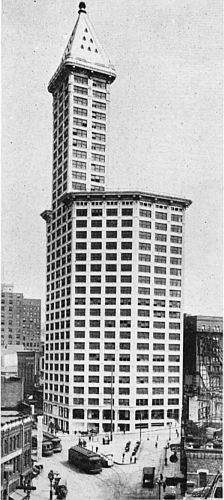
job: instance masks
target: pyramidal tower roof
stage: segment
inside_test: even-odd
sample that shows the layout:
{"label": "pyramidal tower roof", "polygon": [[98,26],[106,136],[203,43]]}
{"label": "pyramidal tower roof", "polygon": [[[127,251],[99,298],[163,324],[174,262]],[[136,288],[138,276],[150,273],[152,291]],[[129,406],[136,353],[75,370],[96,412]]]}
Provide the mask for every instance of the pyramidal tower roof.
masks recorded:
{"label": "pyramidal tower roof", "polygon": [[50,81],[48,89],[51,92],[57,79],[66,66],[79,67],[85,68],[95,72],[107,74],[112,81],[116,78],[115,70],[104,50],[97,36],[93,26],[86,12],[86,4],[80,1],[77,20],[66,47],[62,57],[61,63]]}

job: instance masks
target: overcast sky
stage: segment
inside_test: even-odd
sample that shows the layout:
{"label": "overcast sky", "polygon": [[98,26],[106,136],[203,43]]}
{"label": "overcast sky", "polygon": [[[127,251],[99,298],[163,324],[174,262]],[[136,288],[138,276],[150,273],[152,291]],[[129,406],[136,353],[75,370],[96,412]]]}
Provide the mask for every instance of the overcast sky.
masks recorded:
{"label": "overcast sky", "polygon": [[[87,0],[87,11],[101,43],[116,69],[118,77],[111,86],[109,184],[112,189],[133,189],[178,195],[191,199],[193,203],[186,213],[185,270],[185,312],[195,314],[222,315],[222,59],[222,1],[216,0]],[[23,292],[26,297],[45,299],[45,224],[38,214],[50,207],[52,162],[52,97],[47,90],[48,83],[58,65],[76,20],[79,1],[69,0],[2,0],[2,75],[2,205],[2,260],[4,264],[1,280],[14,283],[15,291]]]}

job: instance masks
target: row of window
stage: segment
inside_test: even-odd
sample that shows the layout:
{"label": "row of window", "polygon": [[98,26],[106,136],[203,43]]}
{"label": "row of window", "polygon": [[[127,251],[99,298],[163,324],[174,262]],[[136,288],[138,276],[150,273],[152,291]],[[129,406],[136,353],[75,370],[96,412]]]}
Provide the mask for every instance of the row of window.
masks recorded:
{"label": "row of window", "polygon": [[[142,217],[151,218],[152,212],[149,210],[139,208],[139,216]],[[116,208],[107,208],[106,213],[107,216],[118,216],[118,209]],[[77,209],[76,212],[76,216],[79,217],[86,217],[87,215],[87,209]],[[121,211],[122,215],[131,216],[133,216],[133,211],[132,207],[127,209],[122,209]],[[182,222],[182,217],[181,215],[171,214],[171,221],[180,222]],[[98,210],[92,209],[92,213],[91,211],[92,216],[99,216],[99,217],[103,215],[103,210],[101,209],[96,209]],[[163,218],[167,219],[167,214],[164,214],[160,212],[156,211],[155,214],[155,218],[158,219],[163,219]],[[172,225],[174,231],[180,232],[181,226],[176,226]],[[164,224],[163,227],[161,225],[161,229],[164,229]]]}

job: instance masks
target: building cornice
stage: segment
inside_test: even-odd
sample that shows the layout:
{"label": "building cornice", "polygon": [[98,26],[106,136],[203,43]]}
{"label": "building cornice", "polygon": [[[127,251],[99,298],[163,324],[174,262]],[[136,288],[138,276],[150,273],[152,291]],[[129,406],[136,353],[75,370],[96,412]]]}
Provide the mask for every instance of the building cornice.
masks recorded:
{"label": "building cornice", "polygon": [[81,201],[85,200],[89,201],[100,200],[123,200],[144,201],[155,203],[165,203],[168,205],[178,205],[185,208],[189,207],[192,203],[191,200],[185,198],[167,195],[151,193],[142,192],[138,191],[120,191],[90,192],[84,191],[86,192],[73,192],[67,193],[62,196],[60,200],[67,206],[71,205],[73,201]]}
{"label": "building cornice", "polygon": [[63,80],[66,74],[77,71],[82,70],[80,71],[86,70],[87,74],[91,77],[107,77],[108,82],[112,83],[116,78],[116,74],[112,65],[111,68],[101,65],[100,64],[98,68],[96,62],[93,66],[84,59],[79,62],[74,62],[73,59],[68,57],[66,60],[61,63],[51,79],[48,86],[48,92],[53,93],[58,86],[59,82]]}

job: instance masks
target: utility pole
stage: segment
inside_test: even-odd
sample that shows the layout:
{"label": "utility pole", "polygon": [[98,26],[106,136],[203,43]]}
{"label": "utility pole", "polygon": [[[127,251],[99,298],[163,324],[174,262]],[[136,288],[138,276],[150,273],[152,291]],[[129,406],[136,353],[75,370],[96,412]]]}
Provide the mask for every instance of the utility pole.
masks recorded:
{"label": "utility pole", "polygon": [[111,374],[111,414],[110,431],[110,441],[114,440],[113,439],[113,369],[112,367]]}

